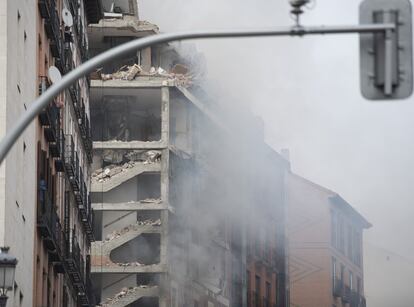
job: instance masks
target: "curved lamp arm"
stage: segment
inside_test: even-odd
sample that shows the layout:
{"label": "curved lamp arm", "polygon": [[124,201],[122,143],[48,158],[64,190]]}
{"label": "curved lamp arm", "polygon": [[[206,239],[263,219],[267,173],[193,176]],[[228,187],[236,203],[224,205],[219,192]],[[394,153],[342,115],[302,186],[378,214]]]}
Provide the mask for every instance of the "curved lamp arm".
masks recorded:
{"label": "curved lamp arm", "polygon": [[197,31],[180,32],[172,33],[159,34],[137,39],[131,41],[113,48],[96,56],[82,64],[67,74],[58,82],[54,84],[45,92],[30,104],[29,108],[5,136],[0,144],[0,163],[2,162],[14,143],[30,123],[42,110],[50,101],[80,78],[113,59],[120,57],[134,51],[158,44],[176,41],[194,39],[241,37],[285,36],[301,36],[311,34],[329,34],[375,32],[380,32],[395,28],[395,24],[374,24],[370,25],[344,26],[323,27],[325,26],[309,27],[286,27],[244,30]]}

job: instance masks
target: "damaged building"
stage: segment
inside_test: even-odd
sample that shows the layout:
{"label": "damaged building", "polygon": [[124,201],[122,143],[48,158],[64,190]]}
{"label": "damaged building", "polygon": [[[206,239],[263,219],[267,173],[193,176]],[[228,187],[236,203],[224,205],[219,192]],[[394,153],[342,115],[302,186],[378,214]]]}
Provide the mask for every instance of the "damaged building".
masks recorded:
{"label": "damaged building", "polygon": [[[162,44],[132,53],[97,70],[90,75],[90,93],[93,158],[91,177],[91,196],[94,215],[94,233],[96,241],[92,244],[91,271],[96,299],[100,306],[166,307],[191,306],[285,306],[284,289],[285,260],[284,245],[283,178],[286,167],[284,161],[263,142],[263,132],[260,139],[250,131],[238,131],[243,136],[232,144],[227,141],[237,130],[237,126],[226,123],[226,118],[221,116],[220,108],[199,82],[204,73],[203,59],[196,53],[181,55],[181,50],[174,45]],[[136,1],[113,1],[102,1],[103,18],[88,27],[91,56],[131,40],[158,33],[158,26],[139,19]],[[253,259],[246,248],[261,237],[258,231],[253,233],[259,237],[247,237],[251,215],[259,207],[268,210],[266,214],[257,215],[257,220],[273,225],[263,229],[270,239],[262,242],[263,251],[271,244],[270,262],[266,262],[259,256]],[[272,187],[266,187],[268,182],[262,179],[260,186],[255,182],[261,171],[273,172]],[[248,285],[247,272],[263,277],[260,285]],[[261,305],[251,299],[252,287],[258,287]],[[254,169],[251,162],[258,158],[263,168]],[[251,141],[257,145],[257,154],[252,157]],[[266,169],[270,162],[274,167]],[[234,156],[240,157],[236,164]]]}

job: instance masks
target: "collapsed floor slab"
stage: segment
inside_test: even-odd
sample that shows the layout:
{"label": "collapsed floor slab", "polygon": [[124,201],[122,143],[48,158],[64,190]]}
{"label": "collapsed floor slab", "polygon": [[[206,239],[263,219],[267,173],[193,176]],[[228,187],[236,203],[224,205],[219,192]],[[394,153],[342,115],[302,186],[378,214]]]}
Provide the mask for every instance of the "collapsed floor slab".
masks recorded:
{"label": "collapsed floor slab", "polygon": [[161,172],[161,162],[149,163],[140,162],[136,162],[126,167],[125,167],[118,173],[112,176],[102,179],[96,178],[92,178],[91,188],[91,192],[107,192],[115,188],[125,182],[143,173],[148,172]]}
{"label": "collapsed floor slab", "polygon": [[103,307],[123,307],[128,306],[133,303],[144,297],[154,297],[159,296],[159,286],[138,286],[134,287],[123,289],[117,294],[113,298],[108,298],[105,302],[100,305]]}

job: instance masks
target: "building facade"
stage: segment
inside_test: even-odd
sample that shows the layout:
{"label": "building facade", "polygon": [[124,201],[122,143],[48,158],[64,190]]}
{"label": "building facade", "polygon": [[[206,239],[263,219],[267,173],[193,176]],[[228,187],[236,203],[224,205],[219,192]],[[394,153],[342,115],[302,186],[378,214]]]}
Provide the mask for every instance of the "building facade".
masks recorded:
{"label": "building facade", "polygon": [[[92,306],[88,269],[90,244],[93,240],[92,225],[92,213],[89,200],[89,171],[92,158],[89,119],[89,90],[88,81],[84,79],[59,96],[45,108],[23,134],[1,166],[0,197],[1,219],[0,246],[10,246],[10,253],[18,258],[15,287],[9,294],[8,306]],[[92,1],[46,1],[2,1],[2,11],[1,20],[4,30],[1,35],[2,66],[1,70],[2,98],[0,104],[2,119],[0,133],[1,137],[27,109],[33,100],[50,86],[49,68],[53,66],[63,75],[87,59],[88,41],[86,35],[86,25],[100,15],[99,3]]]}
{"label": "building facade", "polygon": [[288,178],[288,202],[289,268],[291,299],[291,306],[324,306],[328,307],[337,306],[365,307],[366,303],[364,292],[363,252],[363,231],[372,225],[338,194],[292,173]]}
{"label": "building facade", "polygon": [[[0,246],[10,246],[10,253],[18,257],[15,288],[9,295],[8,306],[171,306],[285,306],[287,289],[283,181],[286,165],[276,153],[264,144],[262,130],[238,126],[223,110],[197,80],[204,74],[202,58],[195,52],[184,51],[175,46],[165,44],[146,49],[112,62],[90,76],[79,80],[47,106],[25,132],[0,168]],[[157,26],[139,19],[137,1],[53,0],[25,1],[2,1],[0,21],[4,30],[0,35],[1,86],[0,101],[0,137],[4,134],[37,96],[43,93],[53,82],[48,70],[53,66],[63,75],[92,56],[132,39],[158,33]],[[252,147],[263,162],[253,166]],[[250,113],[245,112],[243,120],[255,122]],[[261,278],[260,282],[251,282],[250,274]],[[253,229],[256,222],[266,226]],[[267,180],[256,181],[265,174]]]}
{"label": "building facade", "polygon": [[[94,239],[92,229],[93,219],[89,195],[90,185],[90,165],[92,161],[92,145],[90,133],[89,108],[89,81],[83,77],[48,105],[38,117],[36,153],[37,169],[36,184],[37,204],[34,255],[34,273],[33,306],[89,306],[94,305],[89,276],[90,266],[90,244]],[[63,76],[88,58],[88,41],[86,33],[87,24],[100,16],[100,7],[97,1],[37,1],[37,24],[37,74],[38,94],[42,94],[51,83],[49,68],[54,65]]]}
{"label": "building facade", "polygon": [[287,242],[286,223],[285,200],[285,176],[288,165],[273,149],[269,148],[265,153],[264,151],[262,159],[265,162],[253,170],[258,173],[251,177],[256,181],[251,185],[254,187],[253,194],[254,200],[251,205],[248,216],[252,223],[248,223],[247,240],[247,306],[279,307],[288,306],[289,289],[287,281],[288,276],[287,271]]}
{"label": "building facade", "polygon": [[[32,302],[33,296],[32,290],[34,274],[33,252],[34,248],[34,232],[36,221],[36,204],[34,200],[36,196],[36,166],[34,162],[36,158],[37,124],[32,122],[9,153],[6,161],[0,165],[0,245],[10,247],[9,253],[17,256],[19,261],[16,271],[16,280],[14,291],[9,291],[8,306],[26,306]],[[0,20],[1,25],[0,44],[0,135],[2,139],[6,132],[14,125],[15,119],[21,116],[37,95],[37,82],[36,77],[37,65],[36,58],[33,52],[37,48],[36,17],[33,13],[37,10],[37,4],[33,1],[1,1],[0,7],[1,11]],[[33,78],[26,78],[27,74]]]}
{"label": "building facade", "polygon": [[[159,45],[136,52],[103,67],[91,76],[91,110],[93,143],[92,206],[95,213],[95,236],[97,241],[92,244],[92,273],[97,301],[103,306],[218,306],[260,306],[249,301],[247,280],[248,270],[264,279],[260,293],[266,306],[278,303],[282,307],[286,290],[285,234],[283,193],[286,164],[275,152],[265,145],[261,129],[250,129],[237,123],[254,122],[253,116],[246,111],[236,124],[230,112],[222,110],[220,101],[195,78],[204,75],[202,61],[194,50],[187,52],[173,45]],[[98,23],[90,24],[88,30],[91,54],[95,55],[129,40],[158,33],[157,26],[139,19],[136,1],[103,1],[104,16]],[[247,253],[247,229],[254,229],[251,214],[256,211],[264,211],[254,217],[262,224],[272,223],[263,229],[269,239],[259,248],[270,252],[270,262],[255,262]],[[271,284],[269,295],[265,294],[267,284]],[[250,245],[260,237],[251,237]],[[266,178],[257,183],[265,172]]]}

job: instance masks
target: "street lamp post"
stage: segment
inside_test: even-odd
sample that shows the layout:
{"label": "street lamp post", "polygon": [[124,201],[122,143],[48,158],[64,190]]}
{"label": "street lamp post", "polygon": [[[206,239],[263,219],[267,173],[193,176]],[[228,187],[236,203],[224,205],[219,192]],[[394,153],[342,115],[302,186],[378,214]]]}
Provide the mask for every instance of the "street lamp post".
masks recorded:
{"label": "street lamp post", "polygon": [[15,269],[18,262],[16,258],[8,253],[9,247],[2,247],[0,254],[0,307],[6,307],[8,297],[7,295],[7,291],[13,289],[15,276]]}

